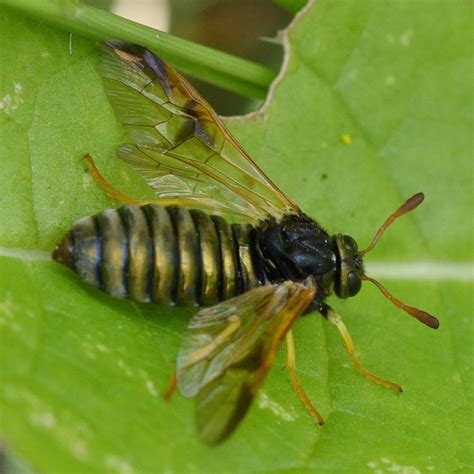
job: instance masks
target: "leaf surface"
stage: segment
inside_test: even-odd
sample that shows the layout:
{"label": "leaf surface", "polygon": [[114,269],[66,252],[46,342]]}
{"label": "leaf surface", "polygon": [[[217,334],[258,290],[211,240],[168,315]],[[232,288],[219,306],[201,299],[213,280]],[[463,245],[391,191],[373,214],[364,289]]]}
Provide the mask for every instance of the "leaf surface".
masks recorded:
{"label": "leaf surface", "polygon": [[[72,273],[49,260],[48,253],[76,219],[116,205],[97,188],[85,170],[82,155],[92,153],[103,173],[124,192],[140,197],[150,196],[140,179],[114,157],[114,148],[124,137],[103,91],[97,46],[84,39],[59,32],[1,8],[0,13],[2,78],[0,94],[0,134],[2,169],[0,176],[0,227],[1,435],[11,451],[39,472],[276,472],[468,472],[472,470],[472,373],[472,274],[448,280],[442,271],[434,272],[431,277],[384,281],[397,296],[440,317],[440,329],[433,332],[395,309],[371,286],[350,302],[331,301],[349,326],[363,363],[377,374],[399,382],[405,390],[400,396],[364,380],[350,365],[336,331],[316,314],[302,318],[295,326],[299,375],[326,422],[324,428],[316,428],[289,384],[282,353],[245,421],[228,442],[209,449],[195,435],[193,404],[177,396],[169,404],[161,398],[192,310],[163,308],[115,300],[80,283]],[[379,2],[367,0],[336,2],[321,0],[305,9],[285,35],[289,57],[262,113],[227,122],[237,138],[279,186],[331,232],[352,234],[362,247],[368,243],[380,222],[412,193],[425,191],[426,203],[394,226],[368,259],[391,265],[395,262],[443,262],[458,266],[472,262],[472,187],[470,13],[470,2]]]}

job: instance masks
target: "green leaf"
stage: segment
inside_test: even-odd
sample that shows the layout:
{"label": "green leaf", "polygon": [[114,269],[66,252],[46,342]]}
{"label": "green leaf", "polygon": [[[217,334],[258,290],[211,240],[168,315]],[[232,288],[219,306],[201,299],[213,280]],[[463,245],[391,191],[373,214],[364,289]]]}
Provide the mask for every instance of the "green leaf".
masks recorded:
{"label": "green leaf", "polygon": [[363,363],[377,374],[400,383],[405,391],[399,395],[364,380],[350,364],[336,331],[316,313],[302,318],[295,326],[298,370],[304,386],[327,423],[323,428],[315,426],[288,382],[282,353],[245,421],[227,443],[210,449],[196,438],[192,402],[177,396],[167,404],[161,396],[173,369],[182,334],[194,310],[164,308],[115,300],[79,282],[75,275],[50,260],[47,253],[78,218],[118,204],[105,197],[85,171],[82,156],[91,152],[103,173],[124,192],[139,197],[149,196],[140,179],[114,157],[114,149],[124,136],[105,97],[99,72],[97,46],[73,34],[71,45],[68,35],[0,9],[2,81],[0,94],[1,168],[0,226],[1,436],[11,452],[39,472],[360,472],[471,472],[473,468],[472,399],[472,267],[464,270],[472,261],[472,193],[470,1],[393,2],[320,0],[311,4],[285,35],[289,58],[262,112],[228,122],[236,136],[279,186],[330,231],[352,234],[364,247],[384,218],[415,191],[425,191],[427,201],[413,213],[395,224],[367,260],[391,267],[400,261],[415,264],[419,276],[404,273],[385,284],[401,299],[438,315],[441,329],[432,331],[390,305],[372,286],[345,304],[333,298],[331,302],[347,322]]}

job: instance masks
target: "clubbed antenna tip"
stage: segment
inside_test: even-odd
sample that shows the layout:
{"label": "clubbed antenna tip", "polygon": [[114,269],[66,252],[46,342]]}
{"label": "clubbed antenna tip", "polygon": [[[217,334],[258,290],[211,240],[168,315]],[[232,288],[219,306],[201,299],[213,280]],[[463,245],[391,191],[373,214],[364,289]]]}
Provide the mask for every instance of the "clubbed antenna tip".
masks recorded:
{"label": "clubbed antenna tip", "polygon": [[369,246],[365,249],[360,251],[359,254],[363,255],[371,251],[375,246],[382,236],[385,231],[396,219],[413,210],[417,207],[424,201],[424,195],[421,191],[410,198],[392,214],[389,216],[378,230],[375,236]]}
{"label": "clubbed antenna tip", "polygon": [[439,328],[439,322],[437,318],[426,312],[417,308],[406,305],[402,302],[393,296],[382,284],[376,280],[366,275],[362,275],[362,279],[370,282],[376,286],[384,295],[388,299],[396,306],[429,327],[435,329]]}

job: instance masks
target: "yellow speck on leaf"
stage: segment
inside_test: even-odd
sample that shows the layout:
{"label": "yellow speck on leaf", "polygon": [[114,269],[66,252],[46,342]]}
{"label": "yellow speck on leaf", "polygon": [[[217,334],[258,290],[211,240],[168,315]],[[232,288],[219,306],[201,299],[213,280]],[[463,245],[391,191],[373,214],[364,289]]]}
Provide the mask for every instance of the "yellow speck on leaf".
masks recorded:
{"label": "yellow speck on leaf", "polygon": [[351,135],[347,134],[343,134],[341,137],[341,139],[342,143],[348,145],[352,143],[352,139]]}

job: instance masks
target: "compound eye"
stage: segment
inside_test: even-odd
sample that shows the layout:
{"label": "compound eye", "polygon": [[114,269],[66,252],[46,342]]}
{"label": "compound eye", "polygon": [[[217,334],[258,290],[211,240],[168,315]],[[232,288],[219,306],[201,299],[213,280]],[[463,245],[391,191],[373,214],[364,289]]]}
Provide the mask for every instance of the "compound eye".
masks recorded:
{"label": "compound eye", "polygon": [[353,238],[347,235],[344,235],[343,238],[344,245],[347,250],[352,253],[353,253],[357,252],[358,248],[357,244]]}
{"label": "compound eye", "polygon": [[361,280],[359,276],[356,271],[351,271],[347,276],[347,285],[349,296],[353,296],[355,295],[360,291],[361,287]]}

